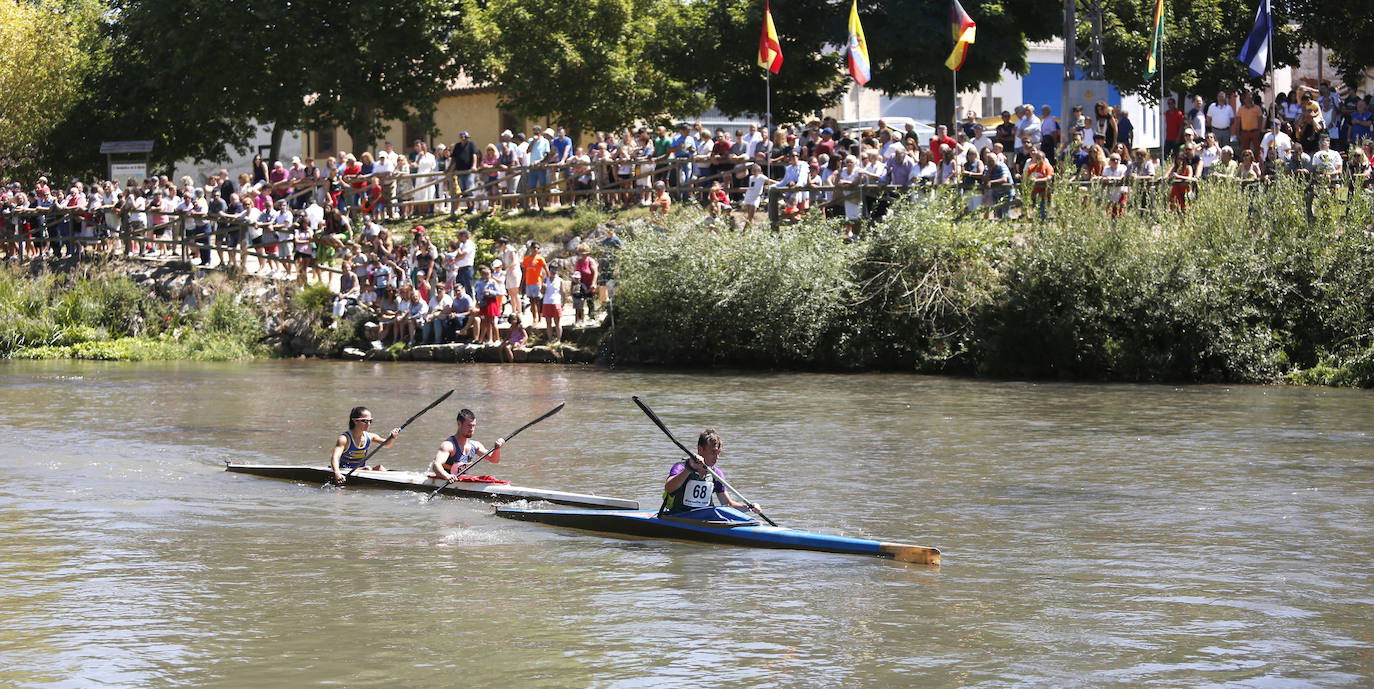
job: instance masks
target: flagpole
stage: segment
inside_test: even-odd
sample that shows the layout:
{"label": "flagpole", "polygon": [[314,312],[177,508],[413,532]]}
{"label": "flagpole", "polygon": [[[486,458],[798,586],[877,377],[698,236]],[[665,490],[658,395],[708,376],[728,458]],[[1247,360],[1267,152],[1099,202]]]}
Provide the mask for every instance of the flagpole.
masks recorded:
{"label": "flagpole", "polygon": [[[1275,76],[1275,67],[1273,59],[1274,21],[1272,14],[1272,6],[1269,0],[1264,0],[1267,13],[1269,17],[1269,37],[1266,45],[1268,54],[1267,61],[1270,91],[1268,101],[1271,113],[1268,119],[1272,122],[1273,116],[1273,108],[1277,92]],[[1269,128],[1269,121],[1265,121],[1262,126],[1266,132]]]}
{"label": "flagpole", "polygon": [[[1165,139],[1167,131],[1166,100],[1165,78],[1163,53],[1164,41],[1164,33],[1161,29],[1159,33],[1158,60],[1158,71],[1160,78],[1160,99],[1159,103],[1160,117],[1159,131],[1160,151],[1160,165],[1165,165]],[[1159,21],[1161,28],[1164,23],[1167,11],[1167,3],[1162,1]]]}
{"label": "flagpole", "polygon": [[959,108],[957,89],[957,69],[952,70],[953,80],[953,96],[952,119],[950,131],[952,133],[957,130],[959,119],[958,107]]}
{"label": "flagpole", "polygon": [[765,130],[769,137],[770,141],[772,140],[773,131],[772,126],[771,99],[771,70],[765,69],[766,81],[766,100],[765,123]]}

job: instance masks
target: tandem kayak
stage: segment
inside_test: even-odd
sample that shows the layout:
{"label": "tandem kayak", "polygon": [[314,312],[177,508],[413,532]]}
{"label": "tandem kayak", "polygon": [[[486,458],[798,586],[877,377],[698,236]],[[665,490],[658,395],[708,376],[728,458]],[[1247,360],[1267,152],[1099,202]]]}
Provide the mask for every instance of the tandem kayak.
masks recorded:
{"label": "tandem kayak", "polygon": [[[504,483],[473,481],[460,481],[448,485],[441,494],[481,499],[492,502],[510,502],[520,500],[540,500],[558,504],[591,509],[639,509],[638,501],[592,495],[517,486]],[[405,471],[380,470],[358,470],[347,481],[348,486],[429,492],[435,490],[444,482],[426,473]],[[226,471],[323,485],[332,481],[333,471],[325,466],[274,465],[226,463]]]}
{"label": "tandem kayak", "polygon": [[941,553],[937,548],[883,542],[763,525],[741,511],[728,507],[711,507],[664,515],[652,511],[624,510],[551,510],[496,507],[496,516],[592,531],[657,538],[671,538],[767,548],[805,550],[867,555],[923,564],[940,565]]}

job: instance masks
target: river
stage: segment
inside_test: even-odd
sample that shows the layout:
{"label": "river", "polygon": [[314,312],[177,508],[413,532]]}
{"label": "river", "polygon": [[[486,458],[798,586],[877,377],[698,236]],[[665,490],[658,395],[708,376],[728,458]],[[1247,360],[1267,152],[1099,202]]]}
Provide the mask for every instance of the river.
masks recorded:
{"label": "river", "polygon": [[[1374,397],[1366,391],[1269,387],[1161,386],[996,382],[889,374],[699,373],[566,367],[270,361],[243,364],[28,362],[0,363],[0,390],[11,435],[0,461],[0,687],[599,687],[1365,687],[1374,685],[1374,435]],[[368,403],[383,434],[451,387],[455,397],[414,423],[378,460],[394,468],[421,469],[465,405],[478,413],[477,439],[489,443],[566,399],[567,409],[518,436],[490,472],[519,484],[637,499],[652,509],[676,449],[629,400],[639,394],[685,442],[709,424],[721,430],[730,480],[782,525],[942,548],[943,565],[934,567],[852,556],[610,537],[494,518],[484,502],[370,490],[328,488],[226,473],[222,462],[322,463],[352,404]]]}

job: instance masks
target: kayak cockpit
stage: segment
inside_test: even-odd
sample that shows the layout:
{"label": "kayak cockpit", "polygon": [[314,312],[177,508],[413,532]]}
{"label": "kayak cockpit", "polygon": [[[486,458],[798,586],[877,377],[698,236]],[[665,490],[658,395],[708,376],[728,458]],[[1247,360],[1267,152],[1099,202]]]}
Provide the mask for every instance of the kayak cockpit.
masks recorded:
{"label": "kayak cockpit", "polygon": [[717,528],[731,528],[743,526],[759,526],[759,522],[748,515],[735,508],[726,506],[710,506],[669,513],[658,513],[658,518],[668,521]]}

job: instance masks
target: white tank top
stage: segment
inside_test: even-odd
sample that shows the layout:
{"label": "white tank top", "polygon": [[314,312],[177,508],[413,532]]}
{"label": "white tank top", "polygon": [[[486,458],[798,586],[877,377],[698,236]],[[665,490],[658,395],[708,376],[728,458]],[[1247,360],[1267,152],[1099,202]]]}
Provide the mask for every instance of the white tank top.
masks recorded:
{"label": "white tank top", "polygon": [[544,293],[542,303],[547,304],[562,304],[561,288],[562,280],[552,279],[544,281]]}

